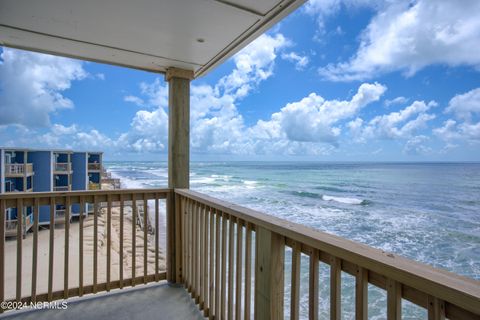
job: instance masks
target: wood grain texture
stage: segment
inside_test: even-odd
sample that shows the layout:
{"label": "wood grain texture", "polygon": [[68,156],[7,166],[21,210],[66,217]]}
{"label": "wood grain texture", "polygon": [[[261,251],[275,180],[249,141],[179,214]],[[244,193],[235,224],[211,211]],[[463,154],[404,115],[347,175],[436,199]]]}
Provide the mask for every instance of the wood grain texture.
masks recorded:
{"label": "wood grain texture", "polygon": [[357,266],[357,274],[355,280],[355,320],[368,320],[368,270]]}
{"label": "wood grain texture", "polygon": [[17,230],[16,241],[17,247],[16,245],[17,250],[16,263],[16,300],[20,302],[22,295],[22,258],[23,252],[22,254],[23,234],[23,218],[24,214],[23,213],[24,209],[23,204],[23,199],[17,199],[16,209],[17,211]]}
{"label": "wood grain texture", "polygon": [[284,267],[285,241],[284,237],[276,233],[260,227],[256,229],[256,255],[255,278],[255,293],[254,316],[255,320],[266,319],[283,319],[284,301]]}
{"label": "wood grain texture", "polygon": [[292,260],[291,289],[291,293],[290,304],[291,310],[290,315],[290,319],[295,320],[299,320],[300,296],[300,278],[301,248],[301,244],[295,241],[292,251]]}
{"label": "wood grain texture", "polygon": [[332,257],[330,263],[330,316],[331,320],[341,320],[341,259],[334,257]]}
{"label": "wood grain texture", "polygon": [[309,268],[309,320],[318,320],[318,316],[319,308],[318,310],[319,300],[319,253],[317,249],[313,249],[310,255]]}
{"label": "wood grain texture", "polygon": [[401,320],[401,284],[396,281],[391,279],[387,279],[387,320]]}
{"label": "wood grain texture", "polygon": [[[34,208],[34,214],[33,237],[32,260],[32,272],[31,289],[31,293],[32,301],[36,301],[37,280],[38,252],[38,243],[39,221],[39,203],[38,199],[35,199]],[[4,252],[1,249],[0,252]]]}
{"label": "wood grain texture", "polygon": [[251,295],[252,271],[251,273],[252,265],[252,229],[251,224],[247,222],[246,224],[245,257],[245,295],[244,299],[245,303],[244,312],[244,316],[245,320],[251,319]]}
{"label": "wood grain texture", "polygon": [[48,200],[50,200],[50,214],[49,237],[49,261],[48,282],[48,301],[52,301],[53,297],[53,277],[54,249],[54,239],[55,211],[55,199],[56,198],[52,197]]}

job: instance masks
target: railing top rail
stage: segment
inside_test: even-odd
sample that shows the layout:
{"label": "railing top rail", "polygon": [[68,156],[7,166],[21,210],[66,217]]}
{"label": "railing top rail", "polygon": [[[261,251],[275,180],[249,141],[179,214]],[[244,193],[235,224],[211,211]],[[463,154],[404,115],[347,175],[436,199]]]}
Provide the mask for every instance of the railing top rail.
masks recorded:
{"label": "railing top rail", "polygon": [[165,188],[157,188],[153,189],[127,189],[105,190],[83,190],[79,191],[57,192],[20,192],[12,194],[10,193],[0,194],[0,200],[32,199],[39,198],[60,197],[71,196],[69,197],[89,196],[93,195],[100,196],[112,195],[131,194],[164,194],[169,193],[173,191],[173,189]]}
{"label": "railing top rail", "polygon": [[480,315],[480,281],[478,281],[427,265],[359,243],[355,242],[302,225],[281,219],[277,217],[263,213],[224,201],[187,189],[175,189],[175,193],[194,200],[260,227],[265,228],[286,237],[360,266],[411,287],[459,306]]}

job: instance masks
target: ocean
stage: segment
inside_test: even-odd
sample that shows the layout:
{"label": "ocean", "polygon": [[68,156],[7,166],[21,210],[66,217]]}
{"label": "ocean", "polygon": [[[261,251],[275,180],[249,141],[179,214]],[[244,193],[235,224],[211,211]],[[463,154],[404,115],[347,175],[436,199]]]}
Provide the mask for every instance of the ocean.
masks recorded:
{"label": "ocean", "polygon": [[[191,167],[191,189],[225,200],[356,241],[469,277],[480,280],[480,163],[349,163],[291,162],[192,162]],[[122,178],[122,188],[151,188],[167,186],[167,164],[163,162],[110,162],[104,164],[114,177]],[[369,291],[369,315],[374,319],[385,319],[386,297],[383,292],[372,287]],[[404,318],[411,319],[425,318],[425,312],[409,303],[403,303]],[[308,277],[302,280],[301,290],[302,318],[308,315]],[[353,279],[346,275],[342,285],[343,301],[353,301]],[[328,318],[328,285],[321,287],[320,300],[321,318]],[[346,305],[342,311],[344,320],[353,316],[353,306]],[[321,269],[321,282],[328,280],[327,269]],[[302,262],[302,267],[308,268],[307,261]]]}

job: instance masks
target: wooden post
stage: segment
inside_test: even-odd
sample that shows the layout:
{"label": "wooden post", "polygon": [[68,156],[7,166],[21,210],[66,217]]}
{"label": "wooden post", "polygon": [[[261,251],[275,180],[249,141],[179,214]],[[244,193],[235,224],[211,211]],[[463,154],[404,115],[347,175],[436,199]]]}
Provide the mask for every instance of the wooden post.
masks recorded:
{"label": "wooden post", "polygon": [[[168,149],[168,184],[169,188],[189,188],[189,157],[190,101],[190,82],[193,77],[193,71],[185,70],[174,68],[169,68],[166,73],[165,79],[169,84],[169,126]],[[170,282],[177,282],[182,280],[181,261],[177,255],[181,256],[181,252],[177,252],[181,247],[179,244],[181,240],[180,228],[176,227],[179,222],[180,213],[176,207],[175,196],[168,196],[167,201],[167,279]]]}
{"label": "wooden post", "polygon": [[255,288],[255,305],[254,307],[255,319],[283,319],[284,302],[284,269],[285,241],[284,237],[280,235],[260,227],[256,231],[256,245]]}

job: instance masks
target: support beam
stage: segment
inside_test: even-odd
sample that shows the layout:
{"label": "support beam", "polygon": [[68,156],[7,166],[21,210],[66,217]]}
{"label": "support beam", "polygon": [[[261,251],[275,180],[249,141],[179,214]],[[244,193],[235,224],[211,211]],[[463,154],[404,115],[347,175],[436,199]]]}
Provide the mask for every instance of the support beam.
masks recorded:
{"label": "support beam", "polygon": [[[169,126],[168,149],[168,184],[169,188],[189,188],[189,145],[190,141],[189,137],[190,127],[190,82],[193,77],[193,71],[185,70],[175,68],[171,68],[166,71],[165,79],[169,84]],[[181,264],[179,259],[182,254],[179,250],[179,245],[181,237],[179,225],[180,221],[178,208],[176,208],[175,195],[168,195],[167,201],[167,280],[171,282],[179,282],[182,278]]]}
{"label": "support beam", "polygon": [[169,126],[168,149],[168,184],[169,188],[189,188],[189,143],[190,115],[190,81],[193,77],[193,71],[171,68],[167,70],[165,78],[169,83]]}

